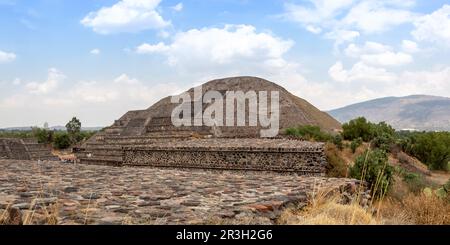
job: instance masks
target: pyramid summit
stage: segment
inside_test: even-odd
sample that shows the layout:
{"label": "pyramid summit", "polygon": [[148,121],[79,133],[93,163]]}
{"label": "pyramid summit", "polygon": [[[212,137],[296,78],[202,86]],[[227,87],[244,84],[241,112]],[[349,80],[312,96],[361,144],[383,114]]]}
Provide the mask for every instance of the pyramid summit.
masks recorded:
{"label": "pyramid summit", "polygon": [[[315,125],[326,131],[332,131],[340,129],[340,123],[326,113],[319,110],[305,100],[295,96],[280,86],[261,78],[253,77],[234,77],[222,79],[214,80],[201,85],[203,96],[210,91],[216,91],[224,95],[230,91],[241,91],[245,93],[252,91],[256,93],[264,91],[269,93],[273,91],[279,92],[279,121],[280,133],[283,129],[300,125]],[[171,97],[166,97],[147,109],[139,111],[129,111],[113,124],[107,131],[107,133],[125,136],[133,136],[160,133],[166,133],[176,131],[179,133],[190,133],[209,134],[213,133],[213,127],[209,127],[204,125],[200,126],[184,127],[174,127],[171,119],[172,113],[177,106],[177,103],[171,103]],[[229,125],[215,129],[222,132],[221,137],[259,137],[260,125],[254,127],[248,126],[248,117],[246,120],[246,127],[234,127]],[[195,89],[193,88],[186,92],[193,95]],[[203,104],[203,110],[208,109],[208,104]],[[248,106],[245,114],[248,115]]]}

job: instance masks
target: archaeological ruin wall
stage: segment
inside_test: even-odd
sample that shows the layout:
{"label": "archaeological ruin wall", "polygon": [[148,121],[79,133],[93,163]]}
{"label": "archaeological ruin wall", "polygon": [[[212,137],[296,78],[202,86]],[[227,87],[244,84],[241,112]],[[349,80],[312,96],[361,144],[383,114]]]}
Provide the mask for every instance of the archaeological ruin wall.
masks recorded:
{"label": "archaeological ruin wall", "polygon": [[260,139],[256,138],[236,139],[213,138],[209,139],[159,139],[144,137],[109,137],[105,139],[109,143],[91,144],[88,151],[78,150],[77,155],[81,163],[99,165],[122,166],[142,166],[176,168],[192,168],[209,169],[289,172],[304,175],[325,175],[327,163],[323,144],[296,140],[278,139]]}
{"label": "archaeological ruin wall", "polygon": [[4,138],[0,138],[0,158],[8,159],[23,160],[57,160],[57,156],[52,155],[50,148],[47,145],[38,143],[35,139],[18,139]]}

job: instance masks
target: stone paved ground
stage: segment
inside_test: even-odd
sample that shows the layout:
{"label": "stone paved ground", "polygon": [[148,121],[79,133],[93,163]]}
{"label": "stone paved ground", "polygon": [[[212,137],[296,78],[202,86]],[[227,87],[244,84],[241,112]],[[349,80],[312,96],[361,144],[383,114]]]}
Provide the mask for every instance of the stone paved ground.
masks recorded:
{"label": "stone paved ground", "polygon": [[244,219],[250,217],[257,223],[271,223],[282,208],[295,203],[306,203],[309,194],[321,188],[330,187],[354,191],[358,181],[346,179],[329,179],[318,177],[308,177],[270,173],[217,172],[198,170],[162,169],[150,168],[120,168],[104,166],[75,165],[56,162],[38,163],[33,161],[0,160],[0,215],[6,210],[20,210],[22,218],[27,223],[42,223],[48,215],[57,212],[57,224],[204,224],[216,219]]}

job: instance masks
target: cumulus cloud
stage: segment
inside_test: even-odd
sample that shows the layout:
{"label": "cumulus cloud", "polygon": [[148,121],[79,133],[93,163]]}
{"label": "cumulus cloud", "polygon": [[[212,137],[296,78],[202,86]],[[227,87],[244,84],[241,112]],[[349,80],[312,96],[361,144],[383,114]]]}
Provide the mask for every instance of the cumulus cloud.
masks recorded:
{"label": "cumulus cloud", "polygon": [[138,32],[150,29],[159,29],[170,25],[170,22],[163,19],[163,18],[157,10],[157,8],[161,0],[122,0],[112,6],[108,7],[103,7],[97,11],[91,12],[80,21],[84,26],[91,27],[96,32],[102,34],[108,34],[126,32]]}
{"label": "cumulus cloud", "polygon": [[335,40],[334,49],[337,54],[339,47],[339,46],[345,43],[350,42],[354,40],[360,36],[360,33],[356,31],[342,30],[335,30],[325,34],[325,37],[329,39]]}
{"label": "cumulus cloud", "polygon": [[50,68],[48,71],[48,76],[46,81],[40,83],[36,82],[33,82],[26,84],[26,88],[30,94],[47,94],[55,90],[64,79],[66,78],[64,74],[55,68]]}
{"label": "cumulus cloud", "polygon": [[166,60],[167,65],[172,67],[181,77],[190,81],[201,83],[214,79],[232,76],[252,75],[265,78],[278,83],[293,93],[311,101],[319,106],[326,105],[329,101],[322,99],[318,100],[322,93],[329,90],[321,89],[330,85],[326,84],[311,82],[304,78],[302,66],[286,57],[288,52],[294,44],[293,41],[281,38],[270,32],[258,32],[255,27],[248,25],[227,25],[221,28],[210,27],[212,28],[193,29],[175,34],[168,43],[161,42],[154,44],[143,43],[135,48],[135,52],[142,55],[159,55]]}
{"label": "cumulus cloud", "polygon": [[356,1],[354,0],[338,0],[334,1],[316,0],[309,0],[312,6],[308,7],[301,5],[290,3],[285,4],[285,10],[284,17],[287,19],[307,25],[314,26],[322,26],[331,25],[335,22],[335,18]]}
{"label": "cumulus cloud", "polygon": [[179,2],[181,3],[179,3],[172,7],[173,10],[177,12],[178,12],[182,11],[184,6],[183,7],[183,3]]}
{"label": "cumulus cloud", "polygon": [[[4,116],[0,126],[16,126],[22,124],[26,126],[43,123],[47,121],[53,124],[63,124],[68,120],[75,115],[81,119],[84,125],[93,126],[105,126],[110,124],[128,110],[137,109],[144,109],[166,96],[179,93],[188,88],[182,87],[174,83],[160,83],[148,84],[126,74],[122,74],[108,81],[91,80],[85,81],[74,81],[70,83],[60,84],[60,80],[64,77],[61,72],[51,67],[47,81],[40,83],[27,83],[22,89],[10,94],[6,97],[0,97],[0,113]],[[27,111],[27,113],[22,113],[18,116],[17,111]],[[48,109],[50,106],[52,110]]]}
{"label": "cumulus cloud", "polygon": [[171,43],[167,44],[161,42],[157,44],[150,44],[144,43],[136,48],[136,52],[140,54],[151,54],[158,53],[166,56],[169,65],[184,68],[194,71],[205,71],[209,68],[222,68],[231,67],[235,69],[245,68],[238,64],[246,64],[251,66],[280,67],[287,65],[288,62],[283,57],[288,50],[293,46],[294,42],[277,37],[270,33],[262,32],[257,32],[255,27],[248,25],[227,25],[222,28],[212,28],[192,29],[185,32],[180,32],[175,35]]}
{"label": "cumulus cloud", "polygon": [[412,23],[419,15],[410,10],[415,4],[414,0],[403,1],[371,0],[339,0],[335,1],[315,0],[307,0],[306,3],[299,4],[287,3],[284,7],[285,11],[282,15],[284,19],[298,23],[308,31],[315,34],[323,34],[327,38],[336,40],[335,45],[336,50],[341,44],[352,41],[356,38],[363,34],[367,34],[382,33],[402,24],[408,23]]}
{"label": "cumulus cloud", "polygon": [[409,54],[401,52],[395,52],[391,46],[386,45],[375,42],[367,42],[362,46],[358,46],[354,44],[350,44],[343,52],[348,56],[354,58],[358,58],[364,63],[368,65],[379,66],[398,66],[408,64],[413,62],[413,57]]}
{"label": "cumulus cloud", "polygon": [[402,43],[402,50],[407,53],[415,53],[420,51],[420,50],[417,43],[413,41],[409,40],[403,40]]}
{"label": "cumulus cloud", "polygon": [[346,16],[341,20],[340,25],[349,26],[366,33],[378,33],[386,31],[396,26],[406,23],[411,23],[416,17],[418,15],[406,9],[398,8],[400,7],[406,7],[402,5],[389,5],[388,3],[381,1],[362,1],[350,9]]}
{"label": "cumulus cloud", "polygon": [[385,82],[394,81],[396,77],[395,78],[395,74],[389,72],[383,68],[378,68],[369,66],[364,63],[360,62],[356,63],[350,70],[346,70],[341,62],[339,61],[329,69],[329,73],[330,77],[339,82],[346,82],[361,81],[368,82],[366,81]]}
{"label": "cumulus cloud", "polygon": [[415,94],[426,94],[449,97],[450,85],[450,67],[446,66],[439,68],[428,70],[418,70],[398,72],[399,73],[390,72],[383,68],[377,68],[368,66],[363,63],[357,63],[347,70],[341,61],[337,61],[329,70],[329,74],[331,78],[339,83],[324,88],[326,93],[339,94],[339,98],[334,102],[327,103],[324,108],[334,108],[362,101],[388,96],[405,96]]}
{"label": "cumulus cloud", "polygon": [[101,53],[100,49],[94,49],[90,51],[90,54],[95,55],[99,55]]}
{"label": "cumulus cloud", "polygon": [[15,78],[12,83],[12,84],[16,86],[21,85],[22,82],[20,78]]}
{"label": "cumulus cloud", "polygon": [[417,40],[431,42],[445,45],[450,46],[450,5],[444,5],[443,7],[428,15],[423,16],[414,22],[415,28],[412,32],[412,34]]}
{"label": "cumulus cloud", "polygon": [[8,63],[14,61],[16,58],[16,54],[8,52],[3,52],[5,51],[0,50],[0,64],[3,63]]}
{"label": "cumulus cloud", "polygon": [[161,53],[165,53],[169,51],[170,51],[170,47],[164,44],[163,42],[159,42],[159,43],[154,45],[148,44],[146,43],[142,44],[136,48],[136,52],[139,54],[146,54]]}

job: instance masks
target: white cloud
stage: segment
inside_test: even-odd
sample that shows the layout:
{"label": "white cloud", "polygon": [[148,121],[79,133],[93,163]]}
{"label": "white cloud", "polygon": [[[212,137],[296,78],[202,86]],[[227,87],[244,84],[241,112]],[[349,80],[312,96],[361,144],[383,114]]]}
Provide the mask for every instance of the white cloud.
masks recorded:
{"label": "white cloud", "polygon": [[0,49],[0,64],[3,63],[8,63],[14,61],[16,58],[16,54],[2,51]]}
{"label": "white cloud", "polygon": [[94,49],[90,51],[90,54],[94,55],[98,55],[102,52],[98,49]]}
{"label": "white cloud", "polygon": [[15,78],[12,83],[12,84],[18,86],[19,84],[20,86],[22,82],[21,81],[19,78]]}
{"label": "white cloud", "polygon": [[330,101],[324,105],[324,108],[334,108],[362,101],[389,96],[404,96],[416,94],[426,94],[440,96],[450,97],[449,90],[450,92],[450,67],[446,66],[429,70],[425,70],[419,71],[415,70],[396,73],[390,72],[382,68],[369,67],[363,63],[357,63],[350,69],[345,69],[341,61],[337,61],[329,70],[329,76],[340,83],[333,83],[327,87],[323,87],[322,93],[327,94],[339,94],[339,96],[333,96],[334,101]]}
{"label": "white cloud", "polygon": [[354,44],[350,44],[343,52],[348,56],[354,58],[358,58],[364,63],[368,65],[377,66],[398,66],[408,64],[413,62],[413,57],[409,54],[401,52],[395,52],[392,47],[378,43],[374,42],[367,42],[362,46],[358,46]]}
{"label": "white cloud", "polygon": [[168,31],[162,30],[160,31],[159,31],[157,35],[158,35],[158,37],[166,39],[166,38],[170,37],[170,33]]}
{"label": "white cloud", "polygon": [[416,29],[412,31],[412,35],[419,41],[426,41],[450,46],[450,5],[444,5],[443,7],[428,15],[426,15],[420,18],[414,23]]}
{"label": "white cloud", "polygon": [[311,25],[307,25],[309,26],[306,26],[306,30],[307,30],[312,33],[316,34],[320,34],[322,31],[323,30],[319,27],[316,27]]}
{"label": "white cloud", "polygon": [[450,97],[449,90],[450,92],[450,66],[435,69],[431,70],[415,71],[406,71],[402,73],[399,77],[398,82],[398,92],[406,95],[409,94],[427,94]]}
{"label": "white cloud", "polygon": [[47,94],[55,90],[59,85],[61,81],[65,79],[65,75],[55,68],[50,68],[48,71],[48,76],[46,81],[41,83],[33,82],[26,84],[26,88],[30,94]]}
{"label": "white cloud", "polygon": [[396,26],[406,23],[411,23],[417,16],[417,15],[408,10],[395,8],[393,7],[401,7],[401,5],[389,6],[386,2],[380,1],[362,1],[352,8],[345,17],[341,21],[341,25],[353,27],[365,33],[378,33],[386,31]]}
{"label": "white cloud", "polygon": [[154,45],[144,43],[136,48],[136,52],[140,54],[145,54],[160,53],[167,56],[168,63],[172,66],[176,66],[197,71],[205,71],[209,68],[225,68],[235,69],[246,68],[238,64],[245,64],[249,67],[280,67],[284,66],[288,63],[283,57],[286,52],[294,45],[293,41],[289,40],[285,40],[275,36],[270,33],[256,31],[255,27],[248,25],[227,25],[222,28],[214,28],[192,29],[185,32],[179,32],[173,38],[172,43],[166,44],[161,42]]}
{"label": "white cloud", "polygon": [[369,66],[361,62],[356,63],[350,70],[345,70],[343,63],[339,61],[329,69],[329,74],[331,78],[332,78],[336,81],[341,82],[348,83],[356,81],[363,82],[385,82],[394,81],[396,78],[395,74],[389,72],[383,68],[378,68]]}
{"label": "white cloud", "polygon": [[143,44],[135,48],[135,52],[139,54],[160,54],[178,75],[189,81],[197,81],[201,83],[214,79],[235,76],[258,76],[276,82],[293,93],[309,100],[316,98],[313,102],[317,102],[319,106],[326,104],[327,100],[317,100],[317,95],[326,90],[320,89],[329,85],[313,82],[309,82],[303,77],[301,65],[288,60],[285,56],[294,44],[293,41],[280,38],[270,32],[258,32],[253,26],[245,25],[227,25],[221,28],[210,28],[194,29],[175,34],[169,43]]}
{"label": "white cloud", "polygon": [[171,8],[173,9],[173,10],[177,12],[179,12],[183,10],[183,3],[179,2],[181,3],[179,3]]}
{"label": "white cloud", "polygon": [[409,40],[403,40],[402,43],[402,50],[407,53],[415,53],[420,51],[420,50],[417,43],[413,41]]}
{"label": "white cloud", "polygon": [[71,83],[59,84],[59,82],[62,78],[63,74],[55,69],[50,69],[47,81],[40,83],[27,83],[24,89],[10,94],[6,97],[0,97],[0,114],[4,115],[0,127],[11,126],[26,126],[40,124],[47,121],[54,125],[64,125],[71,117],[76,116],[82,120],[83,125],[90,126],[106,126],[111,124],[126,111],[138,109],[144,109],[166,96],[181,93],[185,88],[173,83],[148,84],[126,74],[123,74],[109,81],[80,81]]}
{"label": "white cloud", "polygon": [[301,4],[288,3],[284,5],[285,12],[282,14],[283,18],[300,24],[308,31],[316,34],[325,33],[326,38],[335,40],[335,52],[340,45],[353,40],[363,34],[382,33],[402,24],[408,23],[412,23],[419,15],[410,10],[415,4],[415,0],[408,0],[404,1],[398,0],[391,1],[385,0],[339,0],[335,1],[315,0],[307,0]]}
{"label": "white cloud", "polygon": [[336,81],[341,82],[346,82],[350,79],[348,79],[349,75],[348,76],[348,71],[345,70],[341,61],[339,61],[336,63],[331,67],[330,68],[328,72],[331,78]]}
{"label": "white cloud", "polygon": [[347,56],[355,58],[359,58],[361,55],[368,54],[377,54],[392,51],[392,47],[375,42],[373,42],[367,41],[369,42],[365,42],[364,46],[358,46],[354,44],[349,44],[347,48],[343,51]]}
{"label": "white cloud", "polygon": [[81,22],[84,26],[90,27],[96,32],[102,34],[106,34],[126,32],[137,32],[150,29],[159,29],[170,25],[170,22],[164,20],[162,16],[158,13],[157,8],[161,0],[122,0],[110,7],[103,7],[96,12],[92,12],[82,19]]}
{"label": "white cloud", "polygon": [[339,46],[345,43],[350,42],[354,40],[360,36],[360,33],[356,31],[340,30],[335,30],[325,34],[325,37],[329,39],[335,40],[334,46],[334,50],[336,54],[339,50]]}
{"label": "white cloud", "polygon": [[300,5],[289,3],[285,5],[285,9],[284,18],[307,25],[315,24],[320,26],[331,24],[330,22],[334,22],[334,19],[344,10],[352,5],[356,0],[337,0],[333,1],[319,0],[309,0],[312,6],[313,7],[307,7]]}
{"label": "white cloud", "polygon": [[379,66],[399,66],[411,63],[413,62],[413,59],[411,55],[404,53],[400,52],[394,53],[396,52],[383,52],[385,53],[363,55],[362,54],[361,59],[365,64]]}
{"label": "white cloud", "polygon": [[136,52],[139,54],[147,54],[160,53],[164,53],[169,51],[170,49],[170,47],[166,45],[162,42],[159,42],[159,43],[155,45],[151,45],[146,43],[142,44],[136,48]]}

